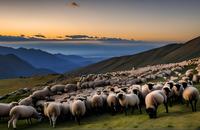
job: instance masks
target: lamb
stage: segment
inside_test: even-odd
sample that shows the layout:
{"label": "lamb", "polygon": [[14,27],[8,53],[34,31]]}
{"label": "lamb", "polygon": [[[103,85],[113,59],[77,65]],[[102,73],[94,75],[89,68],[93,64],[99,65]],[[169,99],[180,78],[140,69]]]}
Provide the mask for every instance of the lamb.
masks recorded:
{"label": "lamb", "polygon": [[61,112],[61,103],[53,102],[46,102],[44,105],[44,115],[48,117],[50,122],[50,126],[54,126],[52,127],[55,128],[57,118],[60,116]]}
{"label": "lamb", "polygon": [[137,95],[132,93],[130,94],[119,93],[117,96],[119,100],[120,105],[124,108],[125,115],[127,115],[127,111],[128,107],[132,107],[132,114],[134,110],[134,108],[136,105],[140,111],[141,114],[141,110],[140,103],[139,99]]}
{"label": "lamb", "polygon": [[62,92],[63,94],[65,87],[65,85],[60,84],[56,84],[58,85],[55,85],[51,87],[51,91],[56,94],[58,92]]}
{"label": "lamb", "polygon": [[168,112],[167,97],[164,92],[163,90],[156,90],[152,92],[147,95],[145,99],[146,108],[146,112],[148,113],[150,118],[157,118],[157,110],[158,106],[162,103],[164,103],[166,110],[167,114]]}
{"label": "lamb", "polygon": [[10,110],[15,106],[19,104],[16,102],[12,102],[8,104],[4,103],[0,103],[0,118],[3,117],[8,117],[9,115]]}
{"label": "lamb", "polygon": [[32,97],[38,100],[42,100],[46,98],[47,96],[51,96],[52,94],[50,86],[46,86],[44,89],[35,91],[34,93],[33,91]]}
{"label": "lamb", "polygon": [[11,109],[9,114],[11,118],[8,122],[8,129],[10,126],[12,122],[12,124],[14,129],[16,129],[16,126],[17,120],[22,119],[29,119],[31,123],[31,118],[34,118],[39,120],[40,122],[42,118],[40,113],[38,113],[34,107],[30,106],[19,105],[17,106],[16,106]]}
{"label": "lamb", "polygon": [[[190,86],[186,88],[183,92],[183,96],[184,100],[188,101],[191,105],[193,113],[194,112],[196,112],[196,106],[197,102],[199,99],[199,93],[198,89],[192,86]],[[194,107],[193,104],[193,100],[194,102]]]}
{"label": "lamb", "polygon": [[77,99],[75,100],[71,103],[70,108],[71,113],[75,118],[75,119],[78,123],[80,126],[80,118],[85,115],[86,111],[86,107],[84,101],[80,100],[81,99]]}

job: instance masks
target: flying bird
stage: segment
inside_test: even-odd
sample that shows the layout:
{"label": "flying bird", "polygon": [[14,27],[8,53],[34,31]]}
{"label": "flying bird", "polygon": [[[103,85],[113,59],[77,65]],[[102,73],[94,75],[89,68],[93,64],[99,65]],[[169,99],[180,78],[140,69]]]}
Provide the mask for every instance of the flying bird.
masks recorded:
{"label": "flying bird", "polygon": [[67,6],[75,8],[78,7],[80,7],[80,5],[76,2],[73,1],[73,2],[68,3]]}

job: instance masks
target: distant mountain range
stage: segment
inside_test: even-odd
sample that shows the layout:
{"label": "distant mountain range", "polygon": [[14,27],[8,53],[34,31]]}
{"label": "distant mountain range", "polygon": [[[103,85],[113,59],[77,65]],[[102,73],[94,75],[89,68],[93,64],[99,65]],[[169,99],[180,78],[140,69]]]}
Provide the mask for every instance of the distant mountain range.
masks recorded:
{"label": "distant mountain range", "polygon": [[37,69],[35,68],[30,64],[23,60],[22,60],[18,57],[12,54],[8,54],[10,55],[0,55],[0,79],[5,78],[12,78],[22,76],[26,76],[39,75],[43,75],[52,73],[56,73],[52,71],[47,69]]}
{"label": "distant mountain range", "polygon": [[[12,54],[13,58],[15,55],[15,58],[7,59],[7,62],[4,63],[2,59],[2,61],[1,61],[5,66],[8,65],[8,66],[12,63],[16,68],[15,72],[17,73],[17,77],[18,76],[25,76],[33,74],[37,74],[37,69],[45,70],[47,71],[41,71],[41,74],[52,73],[62,73],[66,72],[71,71],[74,69],[85,66],[90,64],[95,63],[100,60],[102,59],[98,58],[86,58],[79,56],[74,55],[70,55],[54,54],[48,53],[44,51],[36,49],[32,49],[20,48],[16,49],[9,47],[1,47],[0,45],[0,55],[7,55]],[[23,63],[27,63],[24,66],[28,66],[26,65],[29,64],[29,68],[31,68],[35,71],[30,70],[28,73],[26,68],[23,72],[23,69],[18,72],[17,71],[17,69],[18,67],[23,68],[22,66],[23,66]],[[0,65],[0,73],[4,71],[2,70],[7,70],[3,72],[5,73],[10,68],[4,69]],[[15,62],[20,60],[21,62],[16,67]],[[10,77],[16,77],[16,75],[13,75],[10,73],[6,74],[11,76]],[[8,75],[4,77],[9,77]],[[17,60],[13,60],[13,59],[17,59]],[[1,78],[3,77],[2,75]]]}
{"label": "distant mountain range", "polygon": [[171,44],[158,48],[154,49],[144,52],[132,55],[130,55],[118,57],[111,58],[94,64],[78,69],[70,73],[70,74],[75,75],[80,75],[92,73],[104,73],[114,71],[119,71],[132,69],[134,67],[139,67],[158,64],[167,63],[179,62],[184,60],[188,60],[196,57],[200,57],[200,36],[196,38],[189,41],[184,44]]}

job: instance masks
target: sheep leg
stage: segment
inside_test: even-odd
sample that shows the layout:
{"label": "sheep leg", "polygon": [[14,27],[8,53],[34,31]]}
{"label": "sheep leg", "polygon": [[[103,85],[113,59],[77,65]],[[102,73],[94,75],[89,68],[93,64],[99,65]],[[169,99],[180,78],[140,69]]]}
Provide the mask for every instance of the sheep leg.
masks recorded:
{"label": "sheep leg", "polygon": [[50,126],[52,126],[52,121],[50,116],[49,118]]}
{"label": "sheep leg", "polygon": [[53,128],[55,128],[57,117],[56,116],[52,116]]}
{"label": "sheep leg", "polygon": [[193,113],[194,111],[194,109],[192,100],[189,101],[189,102],[192,108]]}
{"label": "sheep leg", "polygon": [[197,103],[197,101],[196,99],[194,103],[194,107],[195,113],[197,111],[196,107]]}
{"label": "sheep leg", "polygon": [[166,113],[168,113],[168,104],[166,103],[164,103],[164,105],[166,109]]}
{"label": "sheep leg", "polygon": [[127,107],[123,107],[125,113],[125,117],[127,114]]}
{"label": "sheep leg", "polygon": [[29,119],[31,126],[32,124],[32,119],[31,118]]}
{"label": "sheep leg", "polygon": [[10,126],[13,121],[13,120],[17,117],[13,116],[12,117],[8,122],[8,128],[10,128]]}
{"label": "sheep leg", "polygon": [[141,114],[142,114],[141,105],[140,103],[138,106],[140,113]]}
{"label": "sheep leg", "polygon": [[15,118],[12,123],[13,123],[13,128],[16,129],[17,118]]}

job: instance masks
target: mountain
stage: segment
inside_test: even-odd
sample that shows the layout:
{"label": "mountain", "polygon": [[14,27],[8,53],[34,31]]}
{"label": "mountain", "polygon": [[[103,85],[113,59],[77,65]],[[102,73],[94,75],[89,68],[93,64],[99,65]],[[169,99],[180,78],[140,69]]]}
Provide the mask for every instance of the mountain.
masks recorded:
{"label": "mountain", "polygon": [[56,73],[55,72],[45,69],[37,69],[35,68],[31,65],[25,61],[16,56],[12,54],[7,54],[9,55],[0,55],[0,79],[5,78],[12,78],[22,76],[26,76],[39,75],[43,75],[52,73]]}
{"label": "mountain", "polygon": [[100,58],[85,58],[80,56],[74,55],[53,54],[37,49],[32,49],[20,48],[16,49],[9,47],[4,47],[0,46],[0,55],[14,54],[15,55],[32,65],[33,67],[38,68],[43,68],[51,70],[57,73],[62,73],[66,72],[71,71],[78,68],[89,65],[90,64],[95,63],[98,61],[103,60]]}
{"label": "mountain", "polygon": [[100,61],[104,59],[102,58],[87,58],[76,55],[65,55],[58,53],[60,54],[53,54],[56,56],[61,59],[70,61],[71,62],[76,64],[81,67],[82,66],[87,66],[87,65],[95,63]]}
{"label": "mountain", "polygon": [[184,44],[171,44],[158,48],[154,49],[144,52],[132,55],[123,56],[119,57],[116,57],[106,60],[87,66],[79,69],[68,74],[79,75],[80,75],[92,73],[104,73],[114,71],[118,71],[131,69],[134,67],[140,67],[144,66],[151,65],[166,63],[178,62],[191,59],[191,58],[200,57],[200,37],[195,38],[189,41]]}

